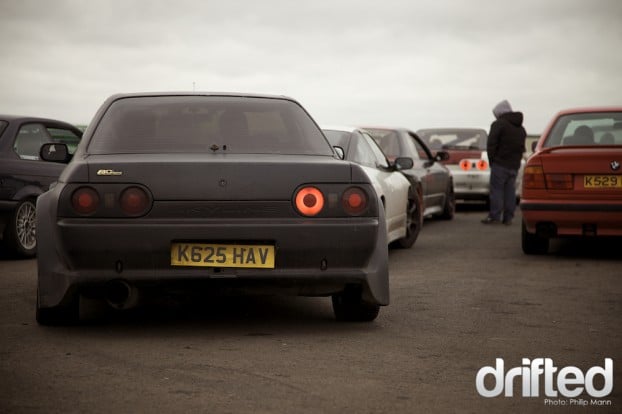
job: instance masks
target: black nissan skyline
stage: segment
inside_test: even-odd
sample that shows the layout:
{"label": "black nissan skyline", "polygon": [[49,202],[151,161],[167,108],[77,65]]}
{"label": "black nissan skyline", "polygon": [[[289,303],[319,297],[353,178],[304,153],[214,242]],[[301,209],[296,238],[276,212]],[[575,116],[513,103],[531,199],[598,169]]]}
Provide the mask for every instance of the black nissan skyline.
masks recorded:
{"label": "black nissan skyline", "polygon": [[[358,165],[340,160],[313,119],[298,102],[285,96],[197,93],[151,93],[113,95],[98,110],[76,151],[54,188],[39,197],[37,204],[38,274],[36,317],[39,324],[64,324],[79,321],[80,297],[106,302],[114,308],[125,309],[140,303],[138,299],[151,290],[186,289],[201,296],[226,291],[332,297],[333,309],[337,320],[370,321],[377,317],[380,306],[389,304],[388,259],[384,213],[367,175]],[[40,152],[47,161],[62,160],[69,152],[65,144],[46,144]]]}

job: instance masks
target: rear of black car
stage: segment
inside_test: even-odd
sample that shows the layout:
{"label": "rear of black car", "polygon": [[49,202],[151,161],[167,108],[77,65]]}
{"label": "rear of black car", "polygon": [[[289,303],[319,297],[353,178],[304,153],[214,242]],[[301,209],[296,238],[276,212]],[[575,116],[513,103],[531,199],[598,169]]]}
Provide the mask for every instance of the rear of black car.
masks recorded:
{"label": "rear of black car", "polygon": [[388,273],[384,221],[374,191],[362,169],[338,159],[313,121],[297,102],[286,98],[261,96],[148,94],[114,96],[106,102],[94,120],[95,128],[87,133],[82,144],[57,185],[38,202],[40,246],[39,263],[38,320],[42,323],[58,323],[75,316],[75,302],[80,295],[104,299],[116,307],[128,307],[136,293],[149,288],[184,287],[207,294],[218,289],[332,297],[338,319],[370,320],[376,317],[378,305],[388,305]]}

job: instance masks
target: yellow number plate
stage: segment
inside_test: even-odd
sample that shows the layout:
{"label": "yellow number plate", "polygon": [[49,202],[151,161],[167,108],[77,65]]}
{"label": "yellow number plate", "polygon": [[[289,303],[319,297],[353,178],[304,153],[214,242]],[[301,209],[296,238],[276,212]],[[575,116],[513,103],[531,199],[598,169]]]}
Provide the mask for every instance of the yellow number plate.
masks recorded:
{"label": "yellow number plate", "polygon": [[622,188],[622,175],[618,176],[614,175],[585,175],[584,178],[584,188]]}
{"label": "yellow number plate", "polygon": [[246,268],[274,268],[275,254],[274,246],[268,245],[241,245],[190,243],[171,243],[171,266],[223,267]]}

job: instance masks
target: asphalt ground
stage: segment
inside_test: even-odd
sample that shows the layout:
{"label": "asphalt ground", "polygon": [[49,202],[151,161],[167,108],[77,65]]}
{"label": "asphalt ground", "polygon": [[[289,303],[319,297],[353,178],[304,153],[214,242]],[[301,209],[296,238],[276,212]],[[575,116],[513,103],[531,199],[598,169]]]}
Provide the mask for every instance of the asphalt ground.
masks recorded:
{"label": "asphalt ground", "polygon": [[[555,241],[548,256],[525,256],[520,249],[520,218],[511,226],[480,224],[485,212],[475,206],[462,207],[453,221],[427,221],[413,249],[390,251],[391,305],[382,309],[377,320],[371,323],[339,323],[334,320],[329,298],[237,297],[166,300],[128,312],[104,314],[82,325],[66,327],[39,327],[35,320],[36,260],[16,260],[0,250],[0,413],[136,413],[167,412],[204,413],[338,413],[557,412],[622,412],[622,242],[618,239],[594,241]],[[573,365],[585,374],[593,367],[605,367],[605,357],[613,360],[613,390],[605,397],[593,399],[585,391],[575,398],[546,398],[542,374],[536,396],[522,397],[521,378],[515,380],[513,396],[485,398],[476,391],[476,375],[485,366],[495,367],[497,357],[505,361],[504,375],[511,367],[521,367],[523,359],[550,358],[558,369]],[[605,377],[596,375],[595,388],[605,388]],[[496,385],[490,374],[484,385],[490,390]]]}

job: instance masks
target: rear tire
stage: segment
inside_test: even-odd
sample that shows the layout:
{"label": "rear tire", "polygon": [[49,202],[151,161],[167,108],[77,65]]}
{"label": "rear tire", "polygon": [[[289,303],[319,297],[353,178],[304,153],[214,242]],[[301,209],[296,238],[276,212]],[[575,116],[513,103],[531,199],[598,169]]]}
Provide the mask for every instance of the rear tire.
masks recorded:
{"label": "rear tire", "polygon": [[446,191],[445,202],[443,211],[440,217],[443,220],[452,220],[455,215],[456,204],[454,191],[452,182],[450,182]]}
{"label": "rear tire", "polygon": [[543,255],[548,253],[549,245],[549,239],[528,232],[524,221],[522,221],[521,239],[522,245],[522,249],[525,254],[532,255]]}
{"label": "rear tire", "polygon": [[3,237],[8,248],[20,256],[25,257],[32,257],[36,255],[37,246],[36,235],[36,199],[25,199],[20,202],[17,207],[11,215],[7,224]]}
{"label": "rear tire", "polygon": [[365,302],[362,300],[361,289],[357,287],[348,287],[342,292],[332,296],[332,302],[334,314],[337,320],[342,321],[367,322],[375,320],[379,313],[379,305]]}
{"label": "rear tire", "polygon": [[414,194],[409,198],[407,208],[406,237],[397,240],[398,246],[402,248],[408,248],[412,247],[417,239],[422,227],[423,223],[422,205],[421,200],[418,194]]}

